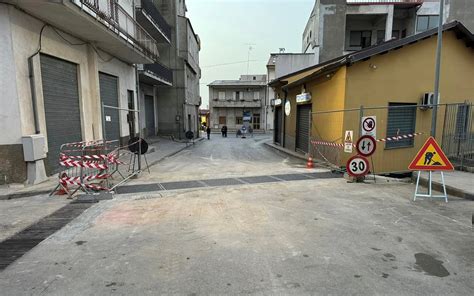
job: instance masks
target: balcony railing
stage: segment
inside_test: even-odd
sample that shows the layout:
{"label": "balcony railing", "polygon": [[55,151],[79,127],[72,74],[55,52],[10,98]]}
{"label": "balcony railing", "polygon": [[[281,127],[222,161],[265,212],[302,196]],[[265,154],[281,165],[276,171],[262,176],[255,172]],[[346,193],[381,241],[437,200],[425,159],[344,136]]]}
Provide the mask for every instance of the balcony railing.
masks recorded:
{"label": "balcony railing", "polygon": [[81,7],[85,11],[104,25],[124,39],[132,45],[138,48],[145,55],[154,60],[157,60],[159,56],[157,44],[156,40],[151,37],[137,22],[137,21],[114,0],[69,0],[73,3]]}
{"label": "balcony railing", "polygon": [[159,63],[155,63],[153,64],[147,64],[143,65],[144,70],[148,72],[150,72],[155,76],[171,84],[173,83],[173,75],[172,70],[166,67]]}
{"label": "balcony railing", "polygon": [[397,5],[410,4],[414,4],[414,5],[418,4],[422,4],[425,0],[347,0],[347,4],[366,5],[374,4],[375,5],[385,5],[392,4]]}
{"label": "balcony railing", "polygon": [[168,40],[171,40],[171,28],[158,10],[151,0],[142,0],[141,3],[141,8],[151,17],[153,21],[158,27]]}

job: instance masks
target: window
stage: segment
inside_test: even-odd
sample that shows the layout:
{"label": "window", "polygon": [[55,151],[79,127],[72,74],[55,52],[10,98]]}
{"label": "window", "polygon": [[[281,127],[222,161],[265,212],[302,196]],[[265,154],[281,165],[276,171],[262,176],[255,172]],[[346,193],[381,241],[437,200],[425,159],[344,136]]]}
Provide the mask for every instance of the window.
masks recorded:
{"label": "window", "polygon": [[465,104],[463,105],[459,105],[458,108],[456,116],[456,121],[455,138],[459,140],[466,140],[468,134],[469,128],[470,105]]}
{"label": "window", "polygon": [[419,15],[417,18],[417,23],[416,30],[417,32],[421,32],[437,27],[439,19],[439,15]]}
{"label": "window", "polygon": [[260,129],[260,114],[253,114],[252,120],[253,124],[253,129]]}
{"label": "window", "polygon": [[385,30],[378,30],[377,33],[377,44],[379,44],[385,41]]}
{"label": "window", "polygon": [[254,93],[254,97],[253,100],[255,101],[259,101],[260,99],[260,92],[259,91],[255,91]]}
{"label": "window", "polygon": [[219,119],[219,124],[224,125],[226,124],[226,116],[220,116]]}
{"label": "window", "polygon": [[239,116],[237,117],[236,118],[236,124],[239,125],[243,124],[243,117]]}
{"label": "window", "polygon": [[240,100],[240,91],[236,91],[235,94],[235,100]]}
{"label": "window", "polygon": [[[416,104],[404,103],[389,103],[387,126],[387,137],[393,137],[398,135],[402,135],[411,134],[415,132],[416,119]],[[409,138],[407,139],[402,139],[394,141],[387,141],[385,147],[390,148],[413,147],[413,138]]]}
{"label": "window", "polygon": [[221,91],[219,91],[219,100],[225,100],[225,92]]}
{"label": "window", "polygon": [[371,45],[371,35],[372,35],[371,31],[351,31],[350,34],[350,47],[359,47],[363,48],[367,47]]}

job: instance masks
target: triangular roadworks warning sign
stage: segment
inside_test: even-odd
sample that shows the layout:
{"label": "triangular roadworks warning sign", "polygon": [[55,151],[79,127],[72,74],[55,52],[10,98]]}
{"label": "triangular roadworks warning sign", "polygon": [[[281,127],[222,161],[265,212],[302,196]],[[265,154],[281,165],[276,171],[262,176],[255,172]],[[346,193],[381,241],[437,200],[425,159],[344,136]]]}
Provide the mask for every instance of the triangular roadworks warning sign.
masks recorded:
{"label": "triangular roadworks warning sign", "polygon": [[429,171],[454,170],[453,166],[444,153],[434,138],[430,136],[427,140],[408,167],[411,170],[415,170],[422,171],[420,170]]}

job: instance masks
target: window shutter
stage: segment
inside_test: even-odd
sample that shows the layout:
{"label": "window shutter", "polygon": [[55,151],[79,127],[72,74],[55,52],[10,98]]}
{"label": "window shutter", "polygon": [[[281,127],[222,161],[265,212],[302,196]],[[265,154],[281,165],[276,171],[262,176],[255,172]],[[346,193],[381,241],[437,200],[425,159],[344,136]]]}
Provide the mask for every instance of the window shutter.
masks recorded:
{"label": "window shutter", "polygon": [[255,91],[254,94],[254,101],[258,101],[260,98],[260,92],[259,91]]}
{"label": "window shutter", "polygon": [[236,101],[236,92],[233,92],[233,100]]}
{"label": "window shutter", "polygon": [[219,92],[219,100],[225,100],[225,92]]}

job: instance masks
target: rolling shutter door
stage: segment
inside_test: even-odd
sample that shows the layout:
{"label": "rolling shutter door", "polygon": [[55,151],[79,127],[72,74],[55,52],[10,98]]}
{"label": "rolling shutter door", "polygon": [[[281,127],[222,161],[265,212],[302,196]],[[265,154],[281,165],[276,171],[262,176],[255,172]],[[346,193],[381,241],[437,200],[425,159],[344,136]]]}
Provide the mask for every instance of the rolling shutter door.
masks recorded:
{"label": "rolling shutter door", "polygon": [[311,104],[305,105],[297,105],[297,123],[296,146],[296,150],[304,152],[308,152],[309,136],[310,129],[309,122],[309,113],[311,109]]}
{"label": "rolling shutter door", "polygon": [[[103,73],[99,73],[100,93],[101,101],[106,105],[110,106],[119,107],[118,100],[118,78],[114,76],[108,75]],[[119,111],[115,109],[108,108],[104,108],[105,122],[105,139],[110,140],[120,140],[120,124]]]}
{"label": "rolling shutter door", "polygon": [[145,116],[146,122],[147,136],[154,136],[155,134],[155,123],[154,104],[154,100],[153,96],[149,96],[145,95]]}
{"label": "rolling shutter door", "polygon": [[276,107],[275,109],[275,113],[274,132],[274,141],[277,143],[282,144],[281,140],[282,124],[282,108],[280,107]]}
{"label": "rolling shutter door", "polygon": [[79,100],[77,70],[77,65],[66,61],[42,54],[40,58],[43,94],[48,146],[47,171],[51,174],[57,173],[59,169],[58,163],[60,146],[65,143],[82,141]]}
{"label": "rolling shutter door", "polygon": [[[389,103],[388,117],[387,122],[387,137],[391,137],[399,135],[410,134],[415,132],[416,118],[416,104],[394,103]],[[387,148],[405,147],[409,147],[413,146],[413,138],[409,138],[405,139],[401,139],[396,141],[389,141],[385,143]],[[396,108],[389,108],[394,107]]]}

